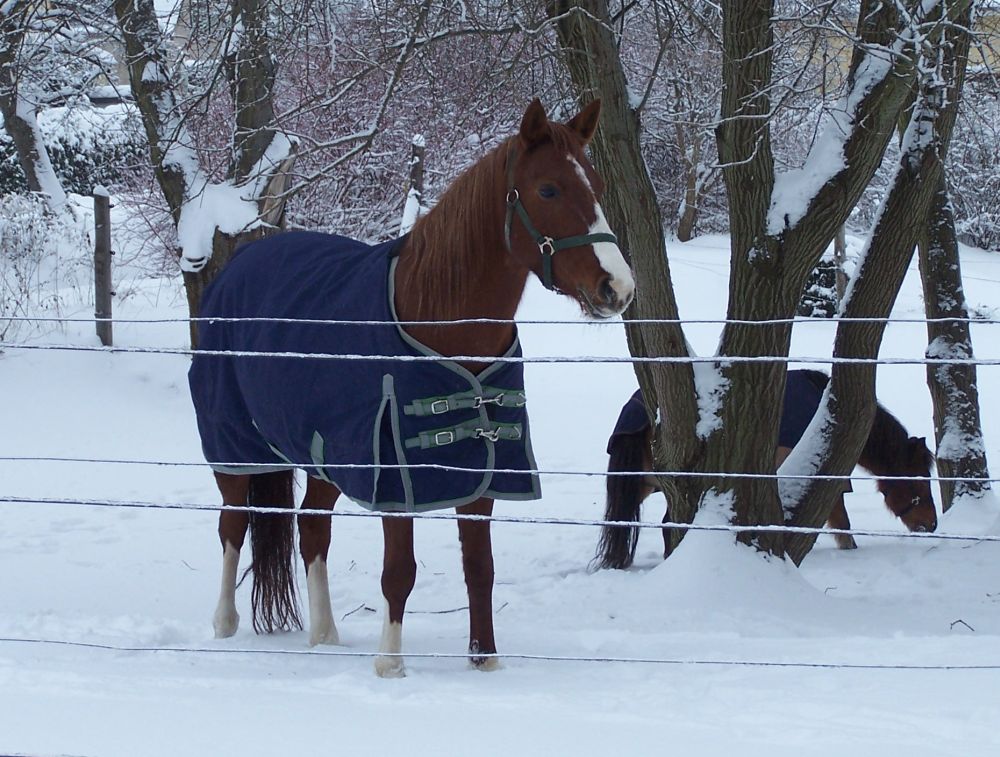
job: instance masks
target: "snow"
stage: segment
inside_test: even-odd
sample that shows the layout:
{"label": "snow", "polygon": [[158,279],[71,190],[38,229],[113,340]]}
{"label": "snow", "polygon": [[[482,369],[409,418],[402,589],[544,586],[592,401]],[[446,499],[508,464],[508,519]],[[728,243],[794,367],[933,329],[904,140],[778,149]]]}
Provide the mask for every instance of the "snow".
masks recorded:
{"label": "snow", "polygon": [[852,137],[859,109],[868,95],[891,73],[893,58],[901,52],[903,41],[897,41],[891,50],[870,49],[857,72],[852,86],[839,103],[831,108],[825,119],[818,137],[801,167],[776,174],[768,217],[768,234],[774,236],[795,226],[805,215],[820,189],[846,168],[844,147]]}
{"label": "snow", "polygon": [[[46,151],[37,152],[34,168],[41,192],[51,210],[58,213],[66,209],[67,198],[53,167]],[[17,116],[30,128],[34,135],[32,139],[33,144],[44,144],[41,130],[36,115],[36,106],[18,93],[15,97],[15,108]]]}
{"label": "snow", "polygon": [[[403,631],[408,678],[378,680],[370,656],[329,656],[376,653],[382,632],[381,527],[368,518],[335,518],[329,575],[334,617],[342,644],[311,656],[306,631],[260,638],[249,627],[249,585],[240,588],[235,599],[244,623],[231,639],[214,640],[212,625],[222,565],[213,512],[108,508],[6,500],[0,510],[0,753],[98,755],[264,755],[326,750],[349,754],[522,755],[655,754],[664,748],[695,755],[995,755],[1000,744],[1000,670],[883,668],[877,666],[1000,666],[1000,544],[858,536],[859,550],[842,553],[824,536],[799,569],[734,545],[730,533],[696,532],[664,563],[659,532],[644,530],[631,571],[589,571],[597,534],[590,526],[498,524],[493,528],[497,578],[494,606],[499,648],[512,654],[647,660],[600,662],[507,658],[498,672],[484,674],[466,667],[466,600],[454,523],[423,521],[416,526],[417,581]],[[201,463],[200,451],[187,389],[184,355],[7,350],[0,357],[0,458],[50,456]],[[636,382],[628,364],[533,364],[525,366],[535,452],[543,470],[603,471],[607,435]],[[215,503],[219,495],[205,467],[0,460],[0,497],[87,499]],[[669,247],[683,317],[722,318],[730,241],[716,235]],[[622,327],[580,321],[571,325],[522,325],[525,355],[627,355]],[[498,503],[497,514],[595,519],[603,513],[602,477],[544,475],[544,499],[535,503]],[[923,365],[888,365],[878,371],[878,397],[916,435],[933,436]],[[186,304],[179,283],[119,268],[116,288],[133,293],[114,305],[119,319],[183,318]],[[1000,258],[966,248],[962,262],[969,305],[989,312],[1000,295]],[[940,519],[942,532],[1000,535],[1000,507],[989,497],[961,502]],[[859,481],[846,501],[855,527],[904,533],[868,481]],[[131,324],[115,323],[117,345],[185,347],[186,323]],[[519,314],[524,319],[577,319],[577,307],[531,281]],[[980,377],[987,450],[1000,460],[1000,401],[993,367],[982,367]],[[920,358],[927,344],[924,324],[892,323],[886,333],[882,356]],[[817,319],[794,327],[792,355],[830,354],[834,325]],[[691,324],[685,331],[694,351],[712,355],[721,330],[714,324]],[[894,314],[921,317],[920,281],[911,269]],[[977,355],[1000,358],[999,326],[973,325]],[[98,345],[91,322],[42,337],[76,345]],[[698,523],[724,523],[726,502],[704,507]],[[664,508],[658,495],[645,506],[644,520],[658,523]],[[116,238],[117,261],[133,259],[128,240]],[[758,663],[812,663],[829,667],[751,666]],[[205,651],[127,651],[147,647]]]}

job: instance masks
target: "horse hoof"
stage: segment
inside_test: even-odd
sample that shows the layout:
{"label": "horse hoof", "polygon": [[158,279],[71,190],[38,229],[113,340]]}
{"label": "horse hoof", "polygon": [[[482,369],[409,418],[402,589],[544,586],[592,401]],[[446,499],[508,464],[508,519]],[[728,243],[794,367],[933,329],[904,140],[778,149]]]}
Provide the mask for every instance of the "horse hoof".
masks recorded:
{"label": "horse hoof", "polygon": [[376,674],[381,678],[402,678],[406,676],[403,658],[396,656],[386,656],[380,655],[375,658],[374,666]]}
{"label": "horse hoof", "polygon": [[500,659],[497,657],[469,657],[470,666],[479,671],[486,672],[492,672],[501,669]]}
{"label": "horse hoof", "polygon": [[849,534],[835,534],[835,539],[838,549],[847,550],[858,549],[857,544],[853,536]]}
{"label": "horse hoof", "polygon": [[231,638],[238,631],[240,617],[238,613],[217,613],[213,620],[213,626],[216,639]]}
{"label": "horse hoof", "polygon": [[332,626],[324,631],[316,631],[310,633],[309,646],[312,647],[319,645],[340,645],[339,636],[336,627]]}

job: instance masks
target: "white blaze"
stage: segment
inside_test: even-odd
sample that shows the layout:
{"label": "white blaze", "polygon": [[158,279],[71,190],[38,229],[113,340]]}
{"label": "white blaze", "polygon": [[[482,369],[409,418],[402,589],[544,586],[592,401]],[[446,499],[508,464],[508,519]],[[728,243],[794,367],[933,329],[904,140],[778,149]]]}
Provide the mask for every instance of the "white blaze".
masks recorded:
{"label": "white blaze", "polygon": [[[617,244],[609,242],[598,242],[591,244],[600,265],[611,276],[611,285],[621,302],[626,305],[630,302],[633,295],[635,286],[632,272],[621,251]],[[599,203],[595,202],[594,208],[595,214],[595,220],[587,233],[601,233],[614,234],[609,226]],[[571,155],[569,159],[581,181],[593,192],[593,188],[582,166]]]}

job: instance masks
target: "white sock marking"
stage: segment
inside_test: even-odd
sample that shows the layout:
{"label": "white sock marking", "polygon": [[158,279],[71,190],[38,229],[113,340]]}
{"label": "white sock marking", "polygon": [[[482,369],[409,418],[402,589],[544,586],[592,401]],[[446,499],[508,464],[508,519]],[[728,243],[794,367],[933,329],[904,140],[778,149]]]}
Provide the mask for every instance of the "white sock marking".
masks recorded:
{"label": "white sock marking", "polygon": [[233,636],[237,631],[240,619],[235,604],[235,595],[240,551],[227,542],[224,548],[220,594],[213,620],[213,625],[216,638],[227,638]]}
{"label": "white sock marking", "polygon": [[375,658],[374,664],[377,675],[384,678],[403,677],[405,673],[403,658],[399,655],[402,650],[402,623],[390,621],[388,606],[386,602],[382,634],[379,649],[380,655]]}
{"label": "white sock marking", "polygon": [[319,644],[331,644],[335,645],[339,643],[339,636],[333,619],[329,591],[328,574],[326,562],[318,555],[307,568],[307,585],[309,608],[310,637],[309,641],[310,647]]}

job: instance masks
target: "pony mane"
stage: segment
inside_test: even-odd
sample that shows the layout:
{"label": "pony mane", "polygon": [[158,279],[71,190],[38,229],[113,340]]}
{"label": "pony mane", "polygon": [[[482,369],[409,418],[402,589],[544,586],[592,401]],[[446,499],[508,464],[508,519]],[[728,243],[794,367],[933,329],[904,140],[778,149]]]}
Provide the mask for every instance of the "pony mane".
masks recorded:
{"label": "pony mane", "polygon": [[[897,473],[911,462],[909,441],[911,436],[899,420],[879,403],[876,403],[876,412],[871,431],[863,449],[859,463],[876,475],[892,473]],[[932,460],[929,452],[926,460],[921,461],[921,466],[927,466],[920,473],[929,473]]]}
{"label": "pony mane", "polygon": [[[908,467],[913,460],[909,433],[897,418],[876,400],[876,410],[871,430],[860,455],[859,465],[877,476],[898,473]],[[820,390],[824,390],[830,380],[829,376],[821,371],[805,369],[801,371],[810,382]],[[920,462],[922,474],[929,474],[934,456],[925,448],[925,458]]]}

